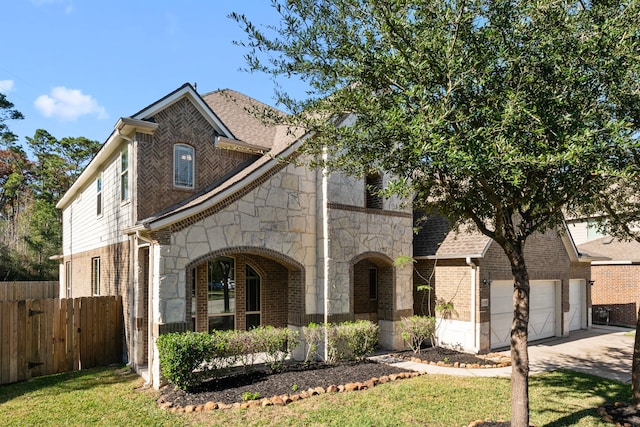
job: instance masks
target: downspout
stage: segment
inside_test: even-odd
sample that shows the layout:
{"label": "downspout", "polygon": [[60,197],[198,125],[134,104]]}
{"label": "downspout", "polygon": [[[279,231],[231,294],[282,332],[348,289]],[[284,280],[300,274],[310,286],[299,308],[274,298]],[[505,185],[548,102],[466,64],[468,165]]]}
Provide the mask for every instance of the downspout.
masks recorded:
{"label": "downspout", "polygon": [[142,236],[139,230],[136,233],[137,238],[149,244],[148,275],[148,288],[149,286],[147,306],[148,316],[148,328],[147,332],[148,336],[147,357],[148,378],[142,387],[151,387],[153,384],[153,371],[152,373],[154,356],[153,325],[153,292],[152,292],[154,271],[153,268],[154,264],[152,261],[153,257],[154,247],[152,240]]}
{"label": "downspout", "polygon": [[472,261],[471,257],[466,257],[466,262],[471,268],[471,279],[470,283],[471,301],[470,308],[471,306],[471,320],[473,331],[473,351],[478,354],[478,328],[476,320],[476,314],[477,310],[476,303],[476,292],[477,270],[477,265]]}
{"label": "downspout", "polygon": [[[324,326],[325,328],[324,339],[325,361],[328,360],[328,334],[326,333],[329,321],[329,245],[328,194],[328,171],[327,173],[326,165],[322,170],[322,212],[323,242],[323,258],[324,310]],[[322,155],[323,163],[325,166],[328,158],[326,147],[324,146]]]}

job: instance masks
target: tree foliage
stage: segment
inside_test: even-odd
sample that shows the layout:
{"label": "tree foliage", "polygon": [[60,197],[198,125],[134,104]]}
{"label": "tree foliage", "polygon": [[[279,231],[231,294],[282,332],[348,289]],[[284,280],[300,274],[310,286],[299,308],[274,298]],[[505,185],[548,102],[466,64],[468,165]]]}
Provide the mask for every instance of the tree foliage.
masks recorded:
{"label": "tree foliage", "polygon": [[49,258],[62,252],[62,239],[61,212],[54,208],[56,204],[100,147],[99,143],[83,137],[67,137],[59,140],[44,130],[38,128],[32,137],[26,137],[27,146],[35,158],[30,161],[26,152],[15,140],[8,143],[0,151],[0,226],[3,234],[0,243],[0,280],[54,280],[58,278],[58,264]]}
{"label": "tree foliage", "polygon": [[385,170],[397,178],[385,190],[414,198],[416,208],[444,213],[454,225],[469,224],[501,245],[510,262],[514,278],[514,320],[512,330],[512,424],[528,426],[528,369],[527,336],[530,287],[524,256],[525,242],[532,234],[561,226],[564,212],[575,213],[627,204],[620,190],[636,184],[640,148],[637,139],[640,114],[640,6],[637,0],[559,1],[542,0],[535,2],[494,1],[314,0],[272,1],[281,18],[278,24],[259,28],[243,15],[230,15],[244,27],[248,39],[236,43],[247,48],[247,70],[270,73],[276,80],[296,76],[308,84],[308,97],[297,100],[281,89],[275,93],[279,102],[295,114],[284,120],[315,133],[303,149],[313,157],[313,164],[361,176],[371,171]]}

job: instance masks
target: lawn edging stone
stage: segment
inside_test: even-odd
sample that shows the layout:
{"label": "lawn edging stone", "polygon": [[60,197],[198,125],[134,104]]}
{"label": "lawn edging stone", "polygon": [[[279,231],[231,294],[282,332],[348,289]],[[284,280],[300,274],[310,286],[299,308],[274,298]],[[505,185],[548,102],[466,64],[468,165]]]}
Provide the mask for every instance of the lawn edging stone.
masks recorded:
{"label": "lawn edging stone", "polygon": [[379,378],[373,377],[363,382],[350,383],[338,385],[331,385],[326,388],[321,387],[311,388],[296,394],[275,396],[243,402],[236,402],[232,404],[227,404],[220,402],[208,402],[203,405],[188,405],[184,407],[176,405],[162,397],[157,400],[158,408],[177,414],[199,412],[216,410],[237,409],[249,409],[257,407],[278,406],[283,406],[300,400],[327,393],[336,393],[366,390],[385,383],[426,375],[426,372],[410,371],[384,376]]}

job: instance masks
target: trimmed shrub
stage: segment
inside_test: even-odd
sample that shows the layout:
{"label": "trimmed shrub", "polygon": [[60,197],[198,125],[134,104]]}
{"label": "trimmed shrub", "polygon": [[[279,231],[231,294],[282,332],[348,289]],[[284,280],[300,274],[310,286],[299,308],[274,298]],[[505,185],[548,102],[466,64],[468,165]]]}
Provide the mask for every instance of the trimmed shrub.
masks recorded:
{"label": "trimmed shrub", "polygon": [[328,344],[327,359],[327,363],[334,363],[341,360],[354,360],[359,361],[374,351],[378,343],[378,335],[379,329],[377,324],[369,321],[362,320],[353,322],[345,322],[337,324],[329,324],[326,330]]}
{"label": "trimmed shrub", "polygon": [[164,377],[171,383],[184,390],[190,387],[197,385],[201,380],[203,373],[200,369],[205,361],[212,355],[212,343],[211,336],[207,333],[201,333],[187,332],[185,333],[172,333],[161,335],[157,338],[157,343],[159,351],[161,371]]}
{"label": "trimmed shrub", "polygon": [[276,328],[272,326],[259,326],[249,331],[253,341],[254,351],[257,353],[263,353],[265,358],[265,364],[271,369],[279,369],[283,364],[286,358],[295,348],[300,343],[297,341],[298,333],[287,328]]}
{"label": "trimmed shrub", "polygon": [[400,327],[402,336],[404,340],[414,353],[419,353],[423,345],[428,341],[433,345],[435,336],[436,324],[436,318],[431,316],[415,316],[401,318],[401,323]]}

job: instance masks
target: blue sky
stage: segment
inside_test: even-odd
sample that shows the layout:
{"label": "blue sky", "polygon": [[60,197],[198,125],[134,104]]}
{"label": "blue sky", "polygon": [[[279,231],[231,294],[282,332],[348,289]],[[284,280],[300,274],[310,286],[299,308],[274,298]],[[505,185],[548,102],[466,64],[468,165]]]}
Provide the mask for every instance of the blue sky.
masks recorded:
{"label": "blue sky", "polygon": [[[244,40],[244,34],[238,24],[226,16],[231,12],[245,13],[255,24],[265,25],[276,22],[277,17],[268,0],[156,0],[152,1],[98,0],[11,0],[2,5],[2,19],[4,40],[0,64],[0,89],[24,116],[24,120],[7,122],[10,129],[19,136],[21,143],[38,128],[45,129],[57,138],[83,136],[103,142],[107,139],[119,117],[130,116],[185,83],[197,83],[198,91],[203,94],[217,89],[232,88],[273,106],[273,84],[268,76],[243,72],[245,50],[232,44],[232,40]],[[279,82],[288,90],[302,90],[299,82]]]}

